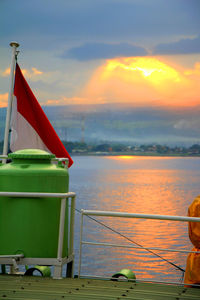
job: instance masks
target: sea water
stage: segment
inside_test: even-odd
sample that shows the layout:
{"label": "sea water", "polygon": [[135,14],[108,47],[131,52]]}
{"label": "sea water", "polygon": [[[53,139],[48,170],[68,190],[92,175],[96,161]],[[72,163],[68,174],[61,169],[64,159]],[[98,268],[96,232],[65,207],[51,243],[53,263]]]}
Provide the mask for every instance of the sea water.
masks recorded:
{"label": "sea water", "polygon": [[[77,210],[84,209],[101,210],[119,212],[186,216],[188,208],[196,196],[200,194],[200,158],[166,157],[116,156],[73,156],[74,164],[70,169],[70,190],[77,194],[76,205]],[[182,276],[182,272],[163,259],[165,259],[184,269],[186,264],[187,254],[174,252],[155,251],[160,257],[154,255],[143,248],[153,247],[169,249],[192,250],[192,245],[188,236],[188,224],[183,222],[137,219],[94,217],[99,221],[112,228],[115,232],[84,216],[83,240],[101,243],[109,243],[132,246],[140,245],[142,249],[105,247],[100,246],[82,245],[81,275],[104,276],[111,276],[125,267],[134,271],[138,279],[152,280],[179,281]],[[75,275],[78,271],[80,232],[80,213],[77,211],[75,223]]]}

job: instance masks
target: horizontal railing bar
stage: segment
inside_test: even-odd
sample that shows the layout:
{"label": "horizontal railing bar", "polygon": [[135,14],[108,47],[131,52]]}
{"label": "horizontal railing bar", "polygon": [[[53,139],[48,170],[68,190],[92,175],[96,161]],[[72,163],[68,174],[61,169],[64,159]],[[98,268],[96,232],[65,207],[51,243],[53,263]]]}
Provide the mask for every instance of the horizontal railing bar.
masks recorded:
{"label": "horizontal railing bar", "polygon": [[0,255],[0,259],[3,258],[24,258],[24,254],[16,254],[12,255]]}
{"label": "horizontal railing bar", "polygon": [[74,260],[74,255],[70,255],[70,256],[59,259],[55,258],[31,258],[22,256],[22,257],[17,256],[13,255],[10,257],[9,258],[6,254],[5,257],[1,256],[0,257],[0,264],[12,264],[12,258],[17,258],[19,259],[17,262],[18,265],[48,265],[53,266],[57,265],[57,266],[65,264]]}
{"label": "horizontal railing bar", "polygon": [[13,197],[44,197],[55,198],[53,197],[62,198],[66,198],[75,197],[76,194],[74,192],[62,193],[46,193],[28,192],[0,192],[0,197],[4,196]]}
{"label": "horizontal railing bar", "polygon": [[156,250],[165,252],[172,252],[189,253],[200,253],[200,251],[183,250],[171,249],[167,249],[152,247],[143,247],[126,245],[114,244],[110,243],[106,243],[92,242],[82,241],[82,244],[89,245],[104,246],[113,247],[128,248],[132,248],[142,250]]}
{"label": "horizontal railing bar", "polygon": [[[64,158],[63,156],[63,158],[59,158],[56,157],[51,159],[53,161],[61,161],[62,162],[70,160],[68,158]],[[8,157],[8,155],[0,155],[0,159],[7,159]]]}
{"label": "horizontal railing bar", "polygon": [[175,216],[165,215],[144,214],[128,213],[115,212],[109,211],[105,211],[87,210],[81,210],[82,214],[85,215],[112,217],[132,218],[148,219],[167,220],[175,221],[192,222],[200,222],[200,218],[196,217]]}

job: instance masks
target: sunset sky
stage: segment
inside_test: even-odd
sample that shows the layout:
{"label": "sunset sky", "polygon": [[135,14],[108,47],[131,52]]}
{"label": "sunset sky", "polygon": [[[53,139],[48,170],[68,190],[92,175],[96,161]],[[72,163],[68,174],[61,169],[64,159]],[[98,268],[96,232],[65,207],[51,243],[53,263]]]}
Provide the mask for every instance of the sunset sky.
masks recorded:
{"label": "sunset sky", "polygon": [[11,58],[11,48],[8,44],[12,41],[20,42],[18,62],[27,80],[38,100],[43,105],[61,105],[109,103],[129,103],[135,106],[183,107],[200,105],[200,0],[194,0],[88,0],[78,0],[74,1],[64,0],[33,0],[20,0],[16,1],[8,0],[0,0],[0,107],[6,106],[9,87],[9,69]]}

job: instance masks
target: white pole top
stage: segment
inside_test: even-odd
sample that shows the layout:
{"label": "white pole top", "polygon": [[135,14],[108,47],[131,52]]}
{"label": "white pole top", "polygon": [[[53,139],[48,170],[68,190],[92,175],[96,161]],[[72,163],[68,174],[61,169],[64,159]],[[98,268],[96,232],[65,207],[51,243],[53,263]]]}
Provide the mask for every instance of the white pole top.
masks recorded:
{"label": "white pole top", "polygon": [[20,46],[20,44],[16,42],[15,43],[14,41],[10,43],[11,48],[12,47],[16,47],[16,48]]}

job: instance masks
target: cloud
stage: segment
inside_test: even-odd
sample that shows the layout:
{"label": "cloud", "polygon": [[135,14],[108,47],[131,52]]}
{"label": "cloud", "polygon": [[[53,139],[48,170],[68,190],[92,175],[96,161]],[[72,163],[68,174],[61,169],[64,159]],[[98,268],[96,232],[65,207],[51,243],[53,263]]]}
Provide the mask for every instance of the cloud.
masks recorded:
{"label": "cloud", "polygon": [[[75,41],[84,42],[88,41],[93,42],[116,42],[145,41],[145,39],[155,44],[154,39],[162,38],[162,41],[172,36],[173,41],[178,36],[197,34],[200,25],[199,10],[199,0],[170,0],[166,1],[150,0],[146,1],[138,0],[104,0],[98,1],[90,0],[80,1],[82,0],[72,1],[59,0],[59,5],[55,5],[55,0],[48,0],[48,5],[44,5],[42,0],[36,0],[32,2],[24,0],[17,1],[7,0],[5,1],[0,1],[0,26],[5,29],[1,33],[1,44],[7,44],[12,40],[23,41],[26,48],[37,49],[47,49],[48,43],[48,51],[51,49],[61,49],[65,46],[74,45]],[[37,15],[37,22],[34,20]],[[17,27],[16,24],[16,15],[17,17]]]}
{"label": "cloud", "polygon": [[39,75],[42,75],[43,73],[44,72],[40,71],[37,69],[33,67],[32,67],[30,72],[28,69],[21,69],[22,72],[24,76],[26,76],[28,78],[32,78]]}
{"label": "cloud", "polygon": [[64,58],[71,58],[76,59],[80,61],[84,61],[96,59],[108,59],[118,57],[122,57],[143,56],[147,55],[147,51],[144,48],[126,43],[113,44],[101,43],[87,43],[77,47],[71,48],[71,49],[63,53],[61,57]]}
{"label": "cloud", "polygon": [[63,96],[57,99],[48,99],[45,103],[44,101],[43,105],[62,105],[60,106],[67,105],[77,105],[88,104],[88,100],[86,98],[80,97],[67,97]]}
{"label": "cloud", "polygon": [[0,76],[3,77],[8,77],[10,74],[10,67],[7,68],[3,70],[4,69],[0,69]]}
{"label": "cloud", "polygon": [[198,63],[195,63],[194,69],[188,69],[184,71],[184,75],[189,76],[200,76],[200,62],[196,62]]}
{"label": "cloud", "polygon": [[128,102],[138,106],[147,106],[145,105],[172,107],[183,106],[188,107],[196,105],[200,103],[199,92],[199,83],[200,75],[198,75],[198,64],[194,69],[188,70],[191,72],[196,72],[194,76],[184,75],[184,69],[177,66],[173,66],[165,60],[157,59],[159,58],[146,56],[142,57],[117,58],[108,60],[94,72],[91,78],[83,89],[81,95],[86,98],[91,99],[91,101],[98,103],[97,97],[104,97],[104,102]]}
{"label": "cloud", "polygon": [[4,93],[6,94],[0,94],[0,107],[6,107],[7,105],[8,97],[8,93]]}
{"label": "cloud", "polygon": [[1,71],[1,74],[4,78],[5,77],[9,76],[10,74],[10,68],[5,69],[2,73]]}
{"label": "cloud", "polygon": [[173,54],[171,55],[178,54],[189,54],[200,53],[200,36],[199,36],[195,38],[188,38],[182,39],[176,42],[170,43],[165,43],[159,44],[155,47],[154,54]]}
{"label": "cloud", "polygon": [[190,119],[187,119],[189,120],[183,119],[181,119],[176,122],[173,127],[176,129],[181,130],[194,130],[199,131],[200,125],[200,120],[197,118],[192,117],[194,118]]}
{"label": "cloud", "polygon": [[[26,78],[31,78],[36,76],[41,75],[44,73],[36,68],[32,67],[30,71],[27,69],[21,69],[22,72],[24,76],[28,77]],[[4,77],[6,77],[10,75],[10,68],[6,68],[5,70],[0,70],[0,75]]]}

